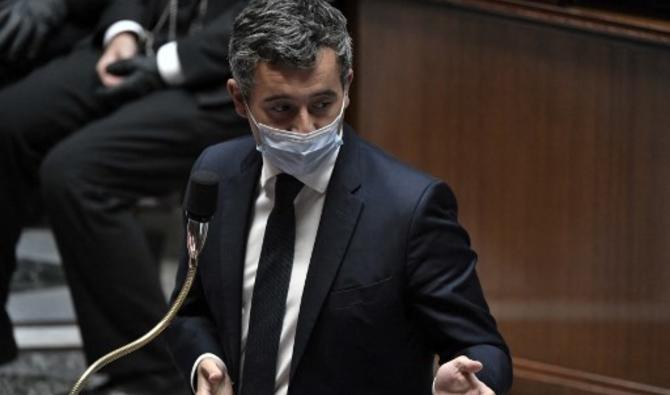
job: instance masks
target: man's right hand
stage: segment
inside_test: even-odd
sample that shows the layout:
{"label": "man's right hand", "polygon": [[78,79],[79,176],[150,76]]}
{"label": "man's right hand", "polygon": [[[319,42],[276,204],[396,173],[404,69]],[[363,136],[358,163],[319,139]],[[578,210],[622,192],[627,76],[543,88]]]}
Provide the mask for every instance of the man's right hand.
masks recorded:
{"label": "man's right hand", "polygon": [[199,363],[197,370],[197,391],[196,395],[233,395],[232,383],[227,373],[227,370],[222,366],[214,358],[205,358]]}
{"label": "man's right hand", "polygon": [[96,70],[100,80],[105,87],[113,87],[121,84],[124,78],[107,72],[107,66],[112,63],[116,62],[120,60],[132,58],[138,54],[139,48],[137,37],[131,33],[121,33],[114,37],[108,44],[103,54],[98,61],[96,66]]}

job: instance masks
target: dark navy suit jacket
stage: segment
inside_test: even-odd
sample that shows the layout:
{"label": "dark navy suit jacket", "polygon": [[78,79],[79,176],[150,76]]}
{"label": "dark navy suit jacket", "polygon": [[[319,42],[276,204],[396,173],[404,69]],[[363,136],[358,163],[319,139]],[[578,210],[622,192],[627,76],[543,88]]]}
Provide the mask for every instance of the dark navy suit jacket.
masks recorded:
{"label": "dark navy suit jacket", "polygon": [[[508,350],[487,307],[475,270],[476,255],[470,247],[468,235],[458,223],[455,197],[445,183],[408,167],[363,140],[347,127],[328,190],[303,295],[292,362],[289,395],[430,395],[435,354],[439,354],[442,363],[461,354],[482,361],[485,368],[477,375],[498,394],[506,392],[511,384],[512,369]],[[169,331],[170,347],[180,368],[188,376],[197,357],[206,352],[216,353],[226,362],[232,380],[239,383],[242,279],[246,242],[262,161],[250,136],[207,148],[193,168],[213,171],[221,177],[219,207],[211,222],[208,240],[201,256],[197,278],[189,297]],[[177,278],[177,291],[184,280],[187,264],[182,261]]]}

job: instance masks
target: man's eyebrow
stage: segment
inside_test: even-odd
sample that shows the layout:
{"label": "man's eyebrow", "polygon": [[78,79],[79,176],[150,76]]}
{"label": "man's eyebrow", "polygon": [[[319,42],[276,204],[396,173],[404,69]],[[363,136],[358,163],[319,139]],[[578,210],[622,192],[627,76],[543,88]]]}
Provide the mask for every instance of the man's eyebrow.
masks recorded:
{"label": "man's eyebrow", "polygon": [[[324,89],[326,90],[319,91],[310,95],[310,99],[311,98],[322,96],[336,97],[337,93],[331,89]],[[291,96],[286,94],[279,94],[277,95],[269,96],[262,101],[266,102],[270,102],[278,100],[295,99]]]}
{"label": "man's eyebrow", "polygon": [[337,95],[337,94],[334,90],[330,89],[325,89],[325,90],[317,92],[309,96],[312,97],[325,96],[329,96],[336,97]]}
{"label": "man's eyebrow", "polygon": [[291,96],[281,94],[283,95],[275,95],[268,97],[263,100],[265,102],[269,102],[277,100],[289,99],[293,98]]}

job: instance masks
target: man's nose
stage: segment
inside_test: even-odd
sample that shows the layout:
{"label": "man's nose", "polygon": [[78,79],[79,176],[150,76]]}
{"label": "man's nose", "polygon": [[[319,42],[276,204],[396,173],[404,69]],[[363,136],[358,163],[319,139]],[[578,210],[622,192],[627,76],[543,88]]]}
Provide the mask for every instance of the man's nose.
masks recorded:
{"label": "man's nose", "polygon": [[292,131],[300,133],[308,133],[317,129],[313,118],[307,109],[301,109],[296,116],[293,123]]}

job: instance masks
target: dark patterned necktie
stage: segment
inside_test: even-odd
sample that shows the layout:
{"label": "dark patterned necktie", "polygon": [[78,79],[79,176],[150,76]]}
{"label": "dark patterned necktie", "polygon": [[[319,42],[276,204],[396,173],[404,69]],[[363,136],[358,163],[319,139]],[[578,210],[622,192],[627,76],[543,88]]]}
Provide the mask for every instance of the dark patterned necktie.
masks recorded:
{"label": "dark patterned necktie", "polygon": [[295,214],[293,202],[303,184],[292,176],[285,174],[281,174],[276,177],[275,190],[275,202],[267,223],[253,292],[248,335],[246,345],[241,391],[241,395],[270,395],[274,394],[278,347],[284,316],[294,254],[295,230]]}

